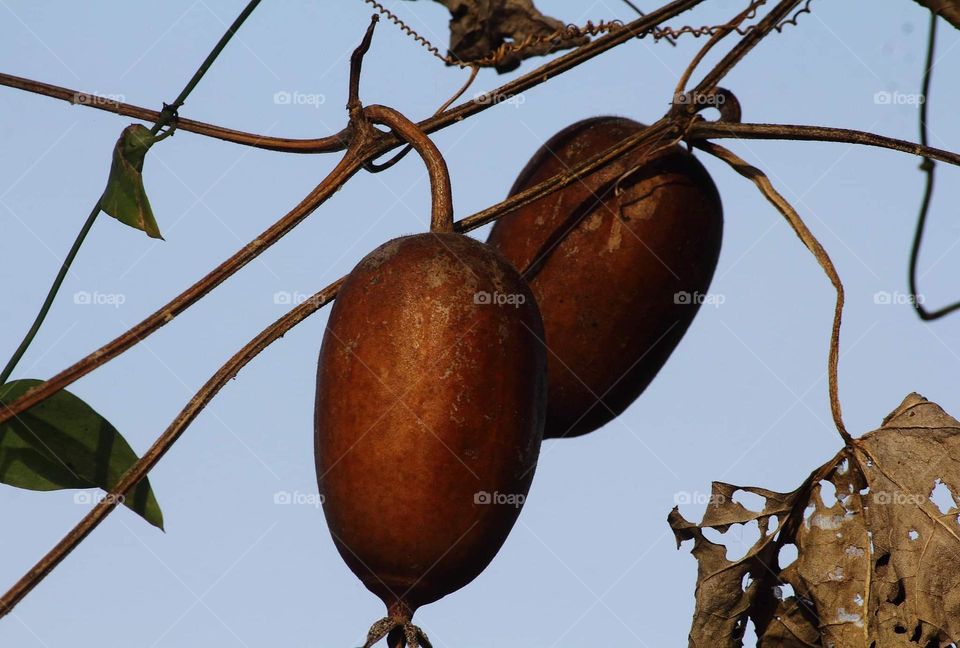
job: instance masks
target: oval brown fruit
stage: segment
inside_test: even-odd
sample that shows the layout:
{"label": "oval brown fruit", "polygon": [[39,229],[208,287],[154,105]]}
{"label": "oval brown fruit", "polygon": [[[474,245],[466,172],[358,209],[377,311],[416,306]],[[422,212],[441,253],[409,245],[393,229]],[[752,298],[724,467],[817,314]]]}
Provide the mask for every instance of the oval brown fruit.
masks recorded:
{"label": "oval brown fruit", "polygon": [[348,276],[332,309],[320,353],[315,414],[316,467],[326,521],[342,558],[368,589],[384,601],[391,617],[409,620],[415,610],[468,584],[490,563],[511,530],[530,486],[539,453],[546,406],[546,365],[541,316],[528,286],[512,266],[483,243],[455,233],[432,233],[396,238],[367,255]]}
{"label": "oval brown fruit", "polygon": [[[722,207],[718,191],[703,166],[688,152],[676,146],[645,162],[642,151],[633,152],[561,190],[530,203],[497,221],[487,242],[520,269],[533,290],[543,316],[548,350],[548,404],[545,437],[577,436],[596,430],[623,412],[647,387],[686,332],[710,283],[718,260],[723,228]],[[551,138],[531,159],[511,189],[511,195],[568,169],[645,128],[642,124],[620,117],[598,117],[576,123]]]}

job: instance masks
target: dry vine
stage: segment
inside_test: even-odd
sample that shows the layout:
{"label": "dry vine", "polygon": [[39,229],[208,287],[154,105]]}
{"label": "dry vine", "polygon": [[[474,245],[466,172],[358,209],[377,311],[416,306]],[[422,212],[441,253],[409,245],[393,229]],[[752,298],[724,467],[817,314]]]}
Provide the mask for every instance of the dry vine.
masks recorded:
{"label": "dry vine", "polygon": [[[651,34],[656,38],[708,34],[711,38],[687,69],[678,87],[678,97],[704,54],[726,36],[736,31],[742,38],[688,95],[693,99],[722,92],[716,85],[765,35],[796,23],[799,16],[810,11],[810,0],[782,0],[755,25],[740,27],[754,16],[765,0],[757,0],[727,24],[709,28],[671,30],[660,25],[704,0],[676,0],[626,25],[610,23],[571,29],[565,35],[606,34],[478,98],[447,109],[473,82],[479,62],[467,63],[474,68],[468,83],[432,117],[416,125],[391,109],[380,106],[362,107],[359,100],[360,67],[372,35],[373,22],[351,59],[348,127],[339,133],[322,138],[302,140],[270,138],[179,118],[178,129],[258,148],[301,153],[347,151],[331,173],[290,212],[190,288],[130,330],[47,381],[42,386],[2,408],[0,422],[6,421],[65,387],[135,345],[181,313],[289,232],[361,169],[383,170],[407,152],[378,167],[372,161],[407,142],[431,164],[442,158],[424,134],[440,130],[497,103],[484,100],[491,94],[511,95],[527,90],[635,37]],[[470,231],[569,184],[639,148],[651,155],[667,144],[684,139],[729,163],[739,174],[749,178],[780,211],[824,269],[838,293],[828,360],[831,410],[837,428],[848,447],[854,443],[843,424],[836,384],[843,287],[829,258],[792,207],[773,188],[765,174],[707,138],[778,139],[842,142],[884,147],[960,166],[960,155],[919,144],[854,130],[798,125],[744,124],[724,118],[712,123],[699,118],[697,101],[675,102],[670,113],[639,134],[561,174],[455,223],[455,231]],[[212,376],[148,450],[111,491],[111,495],[123,495],[141,481],[229,379],[272,342],[334,299],[343,279],[336,280],[257,335]],[[106,497],[0,600],[0,617],[4,616],[112,511],[119,498]],[[88,106],[159,123],[175,115],[175,108],[155,111],[94,96]],[[0,84],[75,103],[80,95],[74,91],[0,73]],[[449,197],[450,189],[431,172],[433,195]],[[370,124],[386,123],[393,131],[383,134]],[[404,24],[380,6],[380,10],[407,31]],[[435,212],[432,219],[450,218],[450,214]],[[507,49],[492,56],[507,56]]]}

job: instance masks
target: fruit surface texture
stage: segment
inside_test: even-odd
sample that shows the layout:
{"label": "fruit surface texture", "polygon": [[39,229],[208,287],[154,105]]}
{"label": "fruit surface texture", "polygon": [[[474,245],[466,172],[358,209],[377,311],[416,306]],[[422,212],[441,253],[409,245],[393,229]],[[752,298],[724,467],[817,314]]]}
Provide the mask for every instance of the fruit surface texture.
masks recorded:
{"label": "fruit surface texture", "polygon": [[[543,315],[548,351],[548,405],[545,438],[576,436],[596,430],[623,412],[647,387],[683,337],[706,294],[718,261],[723,227],[722,208],[718,191],[703,166],[687,151],[675,146],[646,161],[644,150],[636,150],[563,189],[532,202],[497,221],[487,241],[515,265],[529,282]],[[578,122],[552,137],[531,159],[510,191],[512,195],[565,171],[644,129],[642,124],[620,117],[599,117]]]}
{"label": "fruit surface texture", "polygon": [[332,309],[319,358],[315,415],[316,467],[326,520],[341,557],[364,584],[386,604],[391,614],[408,617],[419,607],[438,599],[471,582],[495,556],[516,520],[534,474],[545,420],[546,364],[541,316],[528,286],[510,264],[484,244],[456,233],[432,233],[402,237],[388,242],[367,255],[348,276]]}

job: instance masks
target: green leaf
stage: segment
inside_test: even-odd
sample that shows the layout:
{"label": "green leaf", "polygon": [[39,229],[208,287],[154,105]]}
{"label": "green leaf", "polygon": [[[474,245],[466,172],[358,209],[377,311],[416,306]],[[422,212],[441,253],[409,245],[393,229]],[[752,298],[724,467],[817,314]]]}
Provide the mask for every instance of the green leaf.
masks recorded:
{"label": "green leaf", "polygon": [[[20,488],[39,491],[66,489],[100,488],[108,492],[139,458],[127,442],[109,422],[76,396],[66,391],[61,391],[4,423],[0,423],[0,482]],[[124,499],[123,504],[155,526],[163,530],[163,515],[148,482],[145,477]],[[36,380],[17,380],[0,386],[0,403],[10,403],[44,381]]]}
{"label": "green leaf", "polygon": [[100,200],[100,207],[105,213],[130,226],[143,231],[150,237],[162,239],[159,228],[154,216],[143,185],[142,172],[144,160],[147,152],[157,139],[144,125],[132,124],[124,129],[114,148],[111,168],[106,188]]}

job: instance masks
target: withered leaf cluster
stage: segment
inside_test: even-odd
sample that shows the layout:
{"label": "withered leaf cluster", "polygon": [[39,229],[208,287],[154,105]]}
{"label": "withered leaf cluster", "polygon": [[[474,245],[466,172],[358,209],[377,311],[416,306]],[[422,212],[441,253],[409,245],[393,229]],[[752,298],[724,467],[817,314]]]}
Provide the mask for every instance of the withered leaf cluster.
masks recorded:
{"label": "withered leaf cluster", "polygon": [[[960,424],[937,405],[913,393],[876,430],[865,435],[816,470],[793,492],[783,493],[714,482],[710,504],[700,524],[689,523],[675,508],[668,517],[678,543],[692,539],[698,570],[695,612],[688,645],[702,647],[739,646],[749,619],[753,621],[760,646],[809,647],[947,647],[960,639],[960,453]],[[708,528],[723,534],[738,524],[758,524],[760,537],[740,560],[728,560],[725,547],[704,537]],[[733,500],[738,490],[764,498],[763,510],[753,511]]]}
{"label": "withered leaf cluster", "polygon": [[453,58],[466,62],[484,61],[486,67],[494,67],[501,73],[516,69],[523,59],[577,46],[586,42],[586,37],[563,37],[542,42],[534,42],[518,51],[507,51],[501,56],[493,56],[501,46],[544,38],[557,33],[565,27],[565,23],[541,13],[534,5],[532,0],[434,0],[446,7],[451,13],[449,53]]}

